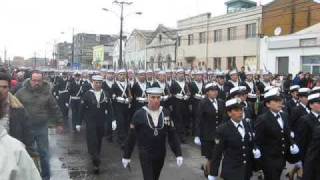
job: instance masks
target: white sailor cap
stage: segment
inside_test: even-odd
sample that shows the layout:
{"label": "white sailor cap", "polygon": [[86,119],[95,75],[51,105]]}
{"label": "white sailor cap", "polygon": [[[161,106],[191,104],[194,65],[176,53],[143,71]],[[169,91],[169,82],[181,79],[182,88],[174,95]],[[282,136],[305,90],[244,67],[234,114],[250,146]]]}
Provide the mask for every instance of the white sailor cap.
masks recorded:
{"label": "white sailor cap", "polygon": [[216,73],[215,73],[217,77],[219,77],[224,78],[225,74],[223,71],[216,71]]}
{"label": "white sailor cap", "polygon": [[239,86],[232,88],[230,91],[230,97],[233,97],[240,94],[245,94],[247,89],[245,86]]}
{"label": "white sailor cap", "polygon": [[209,91],[210,90],[218,90],[218,85],[216,83],[212,82],[213,83],[209,83],[205,85],[205,93]]}
{"label": "white sailor cap", "polygon": [[156,72],[160,72],[162,70],[159,68],[157,68],[153,71]]}
{"label": "white sailor cap", "polygon": [[146,90],[146,94],[151,95],[157,96],[161,96],[163,94],[164,90],[161,88],[157,87],[153,87],[151,88],[147,88]]}
{"label": "white sailor cap", "polygon": [[320,93],[314,93],[316,94],[312,94],[308,96],[308,100],[309,102],[308,101],[309,105],[311,103],[320,102]]}
{"label": "white sailor cap", "polygon": [[117,74],[126,73],[126,70],[124,69],[119,69],[117,72]]}
{"label": "white sailor cap", "polygon": [[108,69],[107,72],[108,73],[114,73],[116,72],[112,69]]}
{"label": "white sailor cap", "polygon": [[[210,70],[210,71],[207,72],[208,75],[214,75],[214,72]],[[202,74],[207,74],[205,72]]]}
{"label": "white sailor cap", "polygon": [[311,91],[312,94],[316,93],[320,93],[320,86],[315,86]]}
{"label": "white sailor cap", "polygon": [[241,103],[241,99],[237,98],[233,98],[229,100],[227,100],[225,106],[226,104],[226,110],[229,111],[233,109],[239,109],[240,107],[240,110],[243,106]]}
{"label": "white sailor cap", "polygon": [[145,72],[147,73],[152,73],[154,72],[150,69]]}
{"label": "white sailor cap", "polygon": [[264,76],[265,75],[271,75],[271,73],[267,71],[264,71],[260,74]]}
{"label": "white sailor cap", "polygon": [[256,99],[257,97],[257,95],[252,93],[249,93],[248,96],[249,99]]}
{"label": "white sailor cap", "polygon": [[299,85],[294,85],[290,86],[289,90],[292,92],[294,91],[298,91],[300,87]]}
{"label": "white sailor cap", "polygon": [[158,74],[161,75],[165,75],[167,73],[164,71],[159,71]]}
{"label": "white sailor cap", "polygon": [[147,72],[144,70],[138,70],[137,74],[145,74]]}
{"label": "white sailor cap", "polygon": [[254,75],[256,73],[253,71],[250,71],[246,72],[246,75]]}
{"label": "white sailor cap", "polygon": [[201,70],[197,71],[192,71],[192,74],[197,75],[203,75],[204,74],[203,71],[199,71]]}
{"label": "white sailor cap", "polygon": [[298,91],[298,96],[302,96],[307,97],[309,94],[311,90],[308,88],[300,88]]}
{"label": "white sailor cap", "polygon": [[230,71],[229,74],[230,75],[238,74],[237,70],[233,69],[235,70]]}
{"label": "white sailor cap", "polygon": [[134,73],[134,70],[132,69],[128,69],[127,72],[130,73]]}
{"label": "white sailor cap", "polygon": [[82,74],[78,71],[76,71],[75,70],[74,75],[80,75]]}
{"label": "white sailor cap", "polygon": [[103,77],[100,75],[94,75],[93,77],[92,75],[92,80],[95,81],[103,81]]}
{"label": "white sailor cap", "polygon": [[182,69],[178,69],[177,68],[176,73],[183,73],[186,72]]}
{"label": "white sailor cap", "polygon": [[99,70],[102,72],[107,72],[107,69],[103,68]]}
{"label": "white sailor cap", "polygon": [[264,94],[264,98],[265,102],[268,102],[272,100],[280,100],[282,99],[279,91],[279,88],[273,88],[269,90],[269,91]]}
{"label": "white sailor cap", "polygon": [[172,70],[168,69],[167,71],[166,69],[166,73],[172,73]]}

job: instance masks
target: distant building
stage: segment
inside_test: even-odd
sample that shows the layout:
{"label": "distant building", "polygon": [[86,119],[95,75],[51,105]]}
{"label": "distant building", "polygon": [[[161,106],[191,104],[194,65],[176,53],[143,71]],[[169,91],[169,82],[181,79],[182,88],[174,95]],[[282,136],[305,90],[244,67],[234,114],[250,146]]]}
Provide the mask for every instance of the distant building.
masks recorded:
{"label": "distant building", "polygon": [[15,66],[20,67],[25,65],[25,62],[24,57],[18,56],[14,56],[12,61],[12,65]]}
{"label": "distant building", "polygon": [[112,55],[115,41],[114,43],[107,45],[102,45],[94,46],[93,49],[93,61],[92,63],[94,67],[99,69],[101,68],[112,69],[113,67],[113,57]]}
{"label": "distant building", "polygon": [[93,47],[99,45],[108,45],[112,42],[114,42],[117,38],[117,36],[111,35],[103,35],[91,34],[81,33],[74,36],[74,63],[80,64],[82,69],[92,69],[93,55]]}
{"label": "distant building", "polygon": [[70,64],[72,61],[72,43],[64,42],[60,43],[59,42],[56,46],[56,57],[57,61],[67,60]]}
{"label": "distant building", "polygon": [[307,72],[314,74],[320,74],[320,23],[317,24],[293,34],[281,36],[267,37],[261,39],[261,47],[260,51],[261,57],[261,69],[264,69],[273,73],[284,74],[296,74],[300,71]]}
{"label": "distant building", "polygon": [[294,33],[320,22],[320,3],[314,2],[317,0],[275,0],[270,3],[265,5],[263,8],[262,34],[269,37],[272,36],[285,35]]}
{"label": "distant building", "polygon": [[25,66],[31,68],[37,69],[47,67],[48,64],[50,60],[48,58],[36,57],[31,57],[33,58],[26,59],[24,65]]}
{"label": "distant building", "polygon": [[178,27],[177,50],[177,66],[186,68],[203,69],[218,69],[222,70],[239,69],[243,66],[245,66],[247,70],[258,70],[259,66],[259,61],[260,27],[262,15],[262,7],[260,6],[256,7],[251,1],[235,0],[231,0],[226,3],[228,13],[223,15],[212,17],[210,13],[206,13],[196,16],[180,20],[177,23]]}

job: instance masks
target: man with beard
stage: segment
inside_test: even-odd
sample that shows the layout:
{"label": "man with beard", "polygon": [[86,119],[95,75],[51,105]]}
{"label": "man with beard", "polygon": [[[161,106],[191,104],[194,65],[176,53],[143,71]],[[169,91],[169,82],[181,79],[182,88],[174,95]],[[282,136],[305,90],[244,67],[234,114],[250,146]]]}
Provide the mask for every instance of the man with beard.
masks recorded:
{"label": "man with beard", "polygon": [[57,133],[63,133],[63,120],[62,114],[60,110],[56,101],[52,95],[50,91],[50,87],[49,82],[43,81],[43,77],[41,71],[33,71],[32,74],[31,79],[26,82],[25,86],[16,93],[16,96],[25,107],[29,115],[31,124],[31,128],[34,136],[34,140],[37,146],[37,151],[40,156],[41,171],[41,175],[44,180],[50,180],[49,151],[48,128],[49,124],[49,120],[52,120],[51,124],[56,126]]}

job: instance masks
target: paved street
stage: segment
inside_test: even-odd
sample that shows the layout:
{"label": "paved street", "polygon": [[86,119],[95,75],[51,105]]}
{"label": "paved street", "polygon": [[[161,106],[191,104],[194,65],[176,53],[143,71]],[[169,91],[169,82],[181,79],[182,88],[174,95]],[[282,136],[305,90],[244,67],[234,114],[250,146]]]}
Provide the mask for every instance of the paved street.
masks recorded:
{"label": "paved street", "polygon": [[[67,180],[71,179],[78,180],[107,180],[142,180],[142,175],[139,162],[137,156],[137,147],[132,158],[131,171],[122,168],[120,147],[115,143],[109,143],[105,140],[103,144],[101,172],[99,176],[96,176],[92,174],[91,164],[87,152],[84,130],[78,134],[67,133],[63,135],[56,135],[52,129],[50,132],[50,148],[52,156],[51,159],[51,167],[53,175],[53,180]],[[168,149],[167,157],[164,168],[161,175],[161,180],[204,180],[202,172],[200,169],[200,165],[203,161],[200,155],[200,149],[191,143],[182,146],[184,159],[184,165],[180,168],[177,167],[172,152]]]}

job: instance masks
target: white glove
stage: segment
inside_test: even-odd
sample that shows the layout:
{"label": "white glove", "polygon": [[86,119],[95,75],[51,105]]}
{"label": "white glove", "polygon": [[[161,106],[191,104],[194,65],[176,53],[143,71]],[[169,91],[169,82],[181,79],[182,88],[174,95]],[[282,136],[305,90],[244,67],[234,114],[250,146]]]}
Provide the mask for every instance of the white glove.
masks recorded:
{"label": "white glove", "polygon": [[112,122],[112,130],[115,131],[117,127],[117,123],[114,119]]}
{"label": "white glove", "polygon": [[195,137],[194,139],[194,143],[199,146],[201,146],[201,142],[199,137]]}
{"label": "white glove", "polygon": [[295,144],[294,144],[290,146],[290,151],[292,155],[298,154],[299,152],[299,147]]}
{"label": "white glove", "polygon": [[81,128],[81,126],[80,125],[76,125],[76,131],[79,132],[80,132]]}
{"label": "white glove", "polygon": [[127,168],[127,167],[131,161],[130,159],[124,159],[123,157],[122,161],[123,167],[126,168]]}
{"label": "white glove", "polygon": [[253,149],[253,151],[252,151],[255,159],[259,159],[261,157],[261,153],[259,149]]}
{"label": "white glove", "polygon": [[66,107],[69,107],[69,104],[67,103],[65,103]]}
{"label": "white glove", "polygon": [[180,167],[182,166],[183,162],[183,157],[180,156],[176,158],[177,162],[177,166]]}
{"label": "white glove", "polygon": [[291,131],[290,135],[292,139],[293,138],[295,137],[295,136],[294,132]]}
{"label": "white glove", "polygon": [[56,99],[59,99],[59,96],[56,96]]}
{"label": "white glove", "polygon": [[217,180],[217,177],[215,176],[208,175],[208,180]]}

